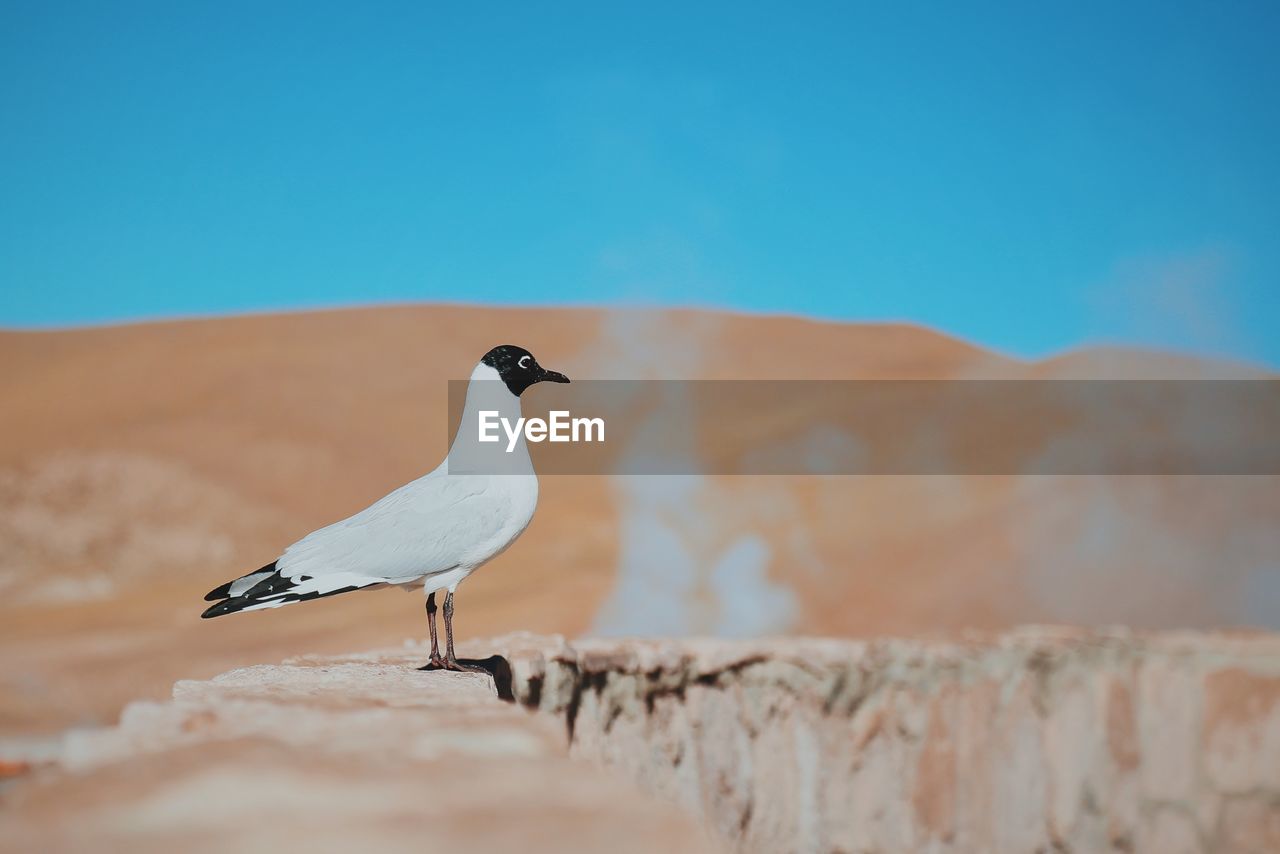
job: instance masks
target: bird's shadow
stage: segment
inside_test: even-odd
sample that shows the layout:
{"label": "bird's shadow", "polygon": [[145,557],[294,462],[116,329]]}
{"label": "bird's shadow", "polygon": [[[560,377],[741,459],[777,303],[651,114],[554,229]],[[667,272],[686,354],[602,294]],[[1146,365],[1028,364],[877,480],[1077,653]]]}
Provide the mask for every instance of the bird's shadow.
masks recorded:
{"label": "bird's shadow", "polygon": [[[486,672],[493,678],[499,698],[505,701],[514,702],[512,669],[509,662],[504,656],[494,655],[484,659],[459,658],[458,662],[463,665],[479,667]],[[428,664],[417,669],[428,672],[444,669]]]}

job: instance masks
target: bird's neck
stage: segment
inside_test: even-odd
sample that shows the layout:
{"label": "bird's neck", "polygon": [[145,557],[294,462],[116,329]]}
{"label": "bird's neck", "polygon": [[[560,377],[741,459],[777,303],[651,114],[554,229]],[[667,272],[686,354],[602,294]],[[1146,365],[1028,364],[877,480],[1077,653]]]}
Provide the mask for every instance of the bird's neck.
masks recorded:
{"label": "bird's neck", "polygon": [[[496,370],[481,363],[472,373],[468,386],[462,417],[450,448],[448,460],[451,473],[525,474],[531,471],[531,462],[521,422],[522,415],[520,398],[510,392]],[[497,426],[487,431],[489,435],[498,437],[496,442],[480,442],[480,428],[482,414],[488,424]],[[508,429],[518,432],[515,439],[511,439]]]}

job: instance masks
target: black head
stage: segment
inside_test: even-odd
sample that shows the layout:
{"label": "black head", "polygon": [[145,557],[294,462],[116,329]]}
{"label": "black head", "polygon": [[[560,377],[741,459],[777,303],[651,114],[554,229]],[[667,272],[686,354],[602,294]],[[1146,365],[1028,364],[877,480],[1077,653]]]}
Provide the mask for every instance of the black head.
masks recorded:
{"label": "black head", "polygon": [[570,382],[569,378],[561,373],[542,368],[530,352],[520,347],[512,345],[501,345],[490,350],[480,362],[496,370],[511,393],[518,396],[531,385],[545,381],[564,383]]}

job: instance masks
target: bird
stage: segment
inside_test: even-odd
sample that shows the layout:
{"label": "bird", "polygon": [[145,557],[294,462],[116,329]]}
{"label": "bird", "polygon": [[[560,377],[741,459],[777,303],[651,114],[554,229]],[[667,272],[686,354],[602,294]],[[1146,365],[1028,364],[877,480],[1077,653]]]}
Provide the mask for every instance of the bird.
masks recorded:
{"label": "bird", "polygon": [[[484,668],[459,662],[455,654],[452,622],[456,587],[474,571],[507,549],[528,527],[538,502],[538,484],[523,433],[514,445],[482,439],[475,426],[480,412],[494,412],[514,425],[521,416],[521,395],[536,383],[570,383],[565,374],[543,368],[529,350],[513,345],[500,345],[489,350],[474,369],[468,382],[462,419],[445,459],[431,472],[399,488],[354,515],[313,532],[287,547],[273,562],[211,590],[204,600],[217,602],[202,613],[202,619],[278,607],[362,589],[396,586],[412,589],[423,584],[431,643],[430,663],[423,669],[479,672]],[[436,628],[436,593],[445,590],[443,609],[447,651],[441,657]]]}

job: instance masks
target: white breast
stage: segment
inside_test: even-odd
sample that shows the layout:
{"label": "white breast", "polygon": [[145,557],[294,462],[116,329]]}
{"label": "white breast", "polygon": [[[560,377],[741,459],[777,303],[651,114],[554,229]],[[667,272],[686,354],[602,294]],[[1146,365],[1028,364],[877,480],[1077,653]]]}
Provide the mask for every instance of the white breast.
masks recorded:
{"label": "white breast", "polygon": [[429,575],[425,580],[425,592],[445,589],[452,591],[464,579],[477,569],[507,549],[529,525],[537,505],[538,487],[536,477],[529,475],[512,475],[496,476],[474,475],[470,477],[487,481],[469,508],[476,524],[473,530],[484,535],[475,538],[459,556],[458,565],[450,570]]}
{"label": "white breast", "polygon": [[477,566],[486,562],[502,552],[528,527],[536,508],[538,496],[538,485],[536,477],[532,475],[489,476],[492,485],[485,492],[491,496],[496,525],[491,536],[485,542],[477,544],[473,561]]}

